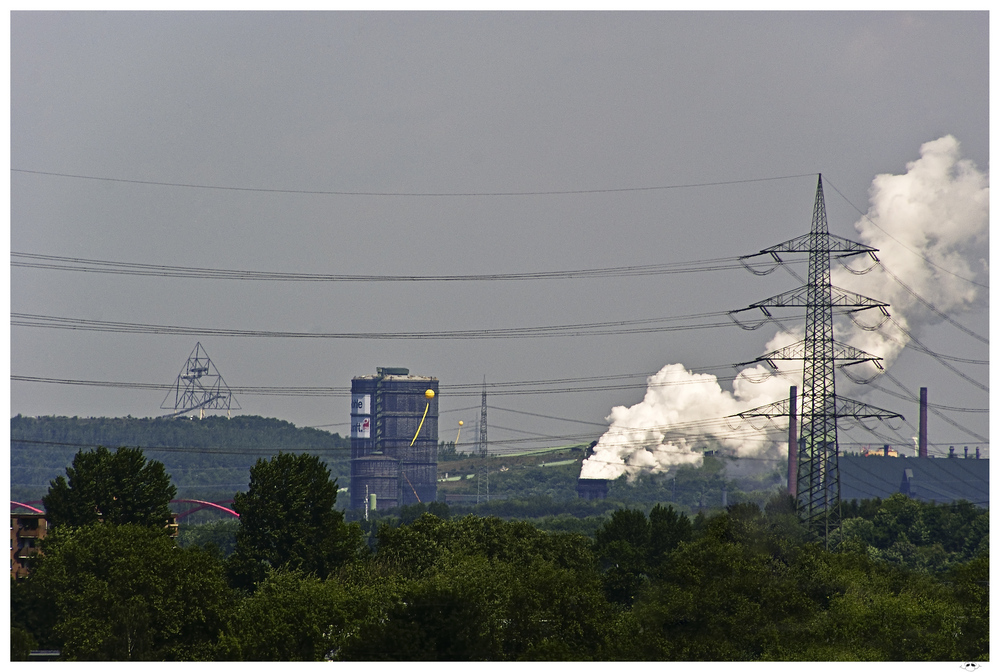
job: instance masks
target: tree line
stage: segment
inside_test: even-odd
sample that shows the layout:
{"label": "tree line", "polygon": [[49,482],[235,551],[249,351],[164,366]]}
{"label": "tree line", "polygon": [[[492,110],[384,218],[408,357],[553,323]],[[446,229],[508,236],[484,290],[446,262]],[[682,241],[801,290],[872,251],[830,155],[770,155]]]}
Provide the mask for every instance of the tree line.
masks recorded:
{"label": "tree line", "polygon": [[316,455],[280,453],[252,465],[247,492],[237,495],[232,507],[240,514],[231,551],[210,543],[179,546],[165,531],[163,510],[173,487],[163,465],[134,449],[81,451],[44,497],[53,528],[27,578],[11,584],[12,659],[21,659],[29,648],[57,648],[67,660],[735,660],[985,660],[988,656],[988,513],[965,503],[938,506],[901,497],[851,504],[833,551],[811,541],[789,496],[774,496],[763,506],[743,501],[718,512],[694,515],[658,503],[649,509],[619,508],[607,515],[592,535],[544,531],[526,521],[455,512],[440,501],[408,508],[380,521],[348,523],[336,508],[337,488],[329,469]]}
{"label": "tree line", "polygon": [[235,492],[246,489],[248,472],[258,457],[268,457],[278,451],[317,454],[343,484],[349,476],[350,439],[321,429],[296,426],[286,421],[249,415],[225,416],[158,418],[106,417],[88,418],[57,416],[30,417],[18,415],[11,419],[11,497],[19,502],[39,500],[47,491],[48,483],[62,473],[81,447],[110,446],[144,446],[147,457],[164,463],[181,497],[214,501],[230,500]]}

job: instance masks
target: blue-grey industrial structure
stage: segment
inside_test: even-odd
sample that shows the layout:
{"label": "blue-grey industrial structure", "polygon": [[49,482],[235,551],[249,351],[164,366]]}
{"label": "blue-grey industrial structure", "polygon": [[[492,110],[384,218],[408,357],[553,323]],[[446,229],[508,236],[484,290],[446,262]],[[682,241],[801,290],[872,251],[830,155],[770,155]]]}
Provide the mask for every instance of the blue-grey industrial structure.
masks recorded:
{"label": "blue-grey industrial structure", "polygon": [[[352,378],[350,508],[363,508],[374,493],[377,508],[382,509],[422,502],[427,503],[436,499],[438,434],[438,378],[413,376],[404,368],[378,367],[377,374]],[[428,399],[427,390],[434,392]]]}
{"label": "blue-grey industrial structure", "polygon": [[954,458],[861,456],[857,455],[841,455],[839,464],[841,480],[841,499],[845,501],[878,498],[884,499],[895,493],[905,494],[917,500],[950,503],[960,500],[966,500],[979,507],[989,508],[989,460],[960,456]]}

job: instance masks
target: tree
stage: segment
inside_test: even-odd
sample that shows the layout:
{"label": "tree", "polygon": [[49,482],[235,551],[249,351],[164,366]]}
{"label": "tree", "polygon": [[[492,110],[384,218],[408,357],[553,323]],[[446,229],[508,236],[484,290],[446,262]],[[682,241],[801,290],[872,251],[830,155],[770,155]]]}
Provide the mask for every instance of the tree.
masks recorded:
{"label": "tree", "polygon": [[265,578],[267,567],[293,569],[324,579],[335,569],[356,556],[362,545],[362,534],[359,526],[345,524],[342,512],[336,510],[337,482],[330,480],[329,470],[317,457],[306,454],[295,455],[280,452],[269,460],[259,459],[251,470],[248,492],[236,494],[232,508],[240,514],[235,550],[229,558],[227,571],[234,586],[251,589]]}
{"label": "tree", "polygon": [[11,654],[10,661],[27,661],[31,651],[37,648],[37,643],[33,636],[25,629],[21,627],[12,626],[10,642]]}
{"label": "tree", "polygon": [[[466,516],[445,521],[427,513],[409,525],[379,527],[377,551],[371,565],[404,582],[396,596],[382,600],[386,607],[383,617],[368,619],[357,637],[347,642],[340,658],[347,660],[576,660],[599,659],[607,639],[604,625],[614,610],[604,597],[589,539],[578,534],[547,534],[522,521],[505,521],[495,517]],[[371,587],[384,584],[383,575],[371,578]]]}
{"label": "tree", "polygon": [[101,525],[59,528],[43,541],[44,554],[29,576],[18,583],[18,591],[12,591],[12,612],[20,617],[31,608],[46,610],[45,632],[31,632],[43,645],[61,649],[63,658],[70,660],[211,660],[231,594],[224,581],[221,562],[201,549],[180,549],[162,531],[139,525]]}
{"label": "tree", "polygon": [[603,581],[607,598],[611,601],[627,606],[631,605],[648,577],[649,569],[647,561],[650,549],[651,530],[649,522],[642,510],[620,509],[615,511],[607,522],[596,531],[594,551],[603,571]]}
{"label": "tree", "polygon": [[49,492],[43,499],[49,524],[53,527],[64,525],[77,527],[102,522],[119,525],[126,524],[163,528],[170,518],[169,502],[177,493],[162,463],[145,458],[140,448],[119,447],[113,454],[106,447],[99,447],[94,451],[80,452],[74,457],[72,466],[66,469],[66,477],[60,476],[51,482]]}
{"label": "tree", "polygon": [[692,539],[692,525],[690,520],[684,513],[679,513],[671,506],[664,507],[659,503],[649,512],[650,534],[649,563],[653,565],[659,564],[665,555],[673,551],[681,543]]}
{"label": "tree", "polygon": [[214,548],[223,557],[227,557],[234,551],[236,535],[239,525],[239,520],[234,517],[195,525],[181,525],[178,537],[178,543],[181,547],[198,546],[205,548]]}
{"label": "tree", "polygon": [[989,653],[989,560],[987,555],[980,555],[968,563],[954,567],[949,573],[949,578],[952,582],[955,599],[963,607],[963,616],[958,644],[959,648],[958,658],[965,660],[988,660]]}
{"label": "tree", "polygon": [[332,579],[325,581],[298,571],[269,570],[265,579],[254,593],[243,598],[233,611],[229,631],[223,639],[224,657],[246,661],[322,661],[337,647],[337,635],[353,626],[358,627],[349,611],[349,596],[341,583]]}

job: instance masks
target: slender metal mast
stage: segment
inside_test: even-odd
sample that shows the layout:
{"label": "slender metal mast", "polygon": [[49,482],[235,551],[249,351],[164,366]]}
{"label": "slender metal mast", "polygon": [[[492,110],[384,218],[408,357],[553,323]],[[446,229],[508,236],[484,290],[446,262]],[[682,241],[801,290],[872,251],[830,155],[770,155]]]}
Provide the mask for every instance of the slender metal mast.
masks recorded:
{"label": "slender metal mast", "polygon": [[477,475],[477,504],[482,500],[489,501],[489,480],[488,457],[487,420],[487,402],[486,381],[484,376],[482,396],[481,413],[479,427],[478,450],[481,461]]}

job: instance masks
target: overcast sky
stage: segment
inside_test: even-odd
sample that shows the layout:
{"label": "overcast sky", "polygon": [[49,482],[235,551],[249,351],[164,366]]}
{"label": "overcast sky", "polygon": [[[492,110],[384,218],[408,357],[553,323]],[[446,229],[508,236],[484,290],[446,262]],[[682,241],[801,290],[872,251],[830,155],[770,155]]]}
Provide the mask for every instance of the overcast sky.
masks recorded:
{"label": "overcast sky", "polygon": [[[924,143],[952,134],[964,157],[988,174],[988,14],[966,13],[16,13],[11,16],[11,251],[156,265],[305,273],[389,275],[501,274],[700,261],[752,253],[809,231],[817,173],[823,173],[831,232],[851,238],[876,174],[904,174]],[[311,283],[147,277],[11,268],[11,312],[158,325],[319,333],[477,330],[673,317],[735,309],[798,286],[786,272],[759,278],[741,270],[630,277],[526,281]],[[489,340],[360,340],[105,333],[15,326],[11,330],[11,375],[72,380],[171,384],[199,340],[230,386],[349,387],[352,376],[374,374],[376,366],[402,366],[442,381],[440,439],[451,440],[461,418],[471,438],[479,397],[448,395],[446,385],[595,377],[655,372],[669,362],[708,368],[752,360],[775,333],[729,327],[656,333]],[[490,440],[602,433],[599,427],[501,411],[508,409],[602,424],[614,406],[636,404],[646,391],[641,376],[627,389],[491,397]],[[11,383],[11,415],[160,416],[164,391],[15,381]],[[927,385],[933,403],[962,408],[987,408],[988,394],[922,353],[903,352],[891,372],[913,391]],[[242,412],[347,433],[350,398],[246,395],[236,397]],[[946,323],[921,333],[921,343],[939,352],[969,359],[988,360],[988,347]],[[988,290],[980,288],[979,308],[953,316],[970,330],[988,337]],[[931,442],[984,445],[932,415]],[[917,405],[875,391],[862,398],[917,420]],[[987,415],[952,412],[950,418],[988,437]],[[988,384],[988,366],[953,364],[975,380]],[[862,430],[840,440],[879,443]],[[722,182],[726,185],[622,191]]]}

